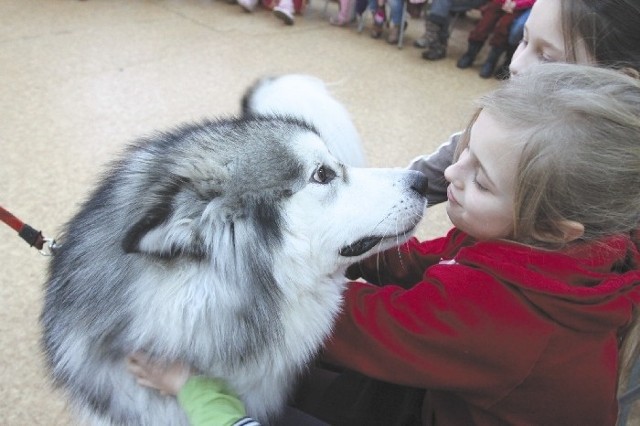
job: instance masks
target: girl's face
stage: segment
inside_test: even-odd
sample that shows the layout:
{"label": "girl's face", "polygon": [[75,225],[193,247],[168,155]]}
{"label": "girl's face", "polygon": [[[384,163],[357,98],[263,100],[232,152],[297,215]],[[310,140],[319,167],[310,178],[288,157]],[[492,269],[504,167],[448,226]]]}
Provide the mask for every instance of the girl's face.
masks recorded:
{"label": "girl's face", "polygon": [[514,183],[516,170],[522,150],[513,142],[512,137],[499,122],[483,110],[471,128],[469,145],[462,153],[457,161],[445,170],[445,177],[449,183],[447,192],[448,196],[447,213],[453,225],[479,240],[508,238],[513,234],[514,220]]}
{"label": "girl's face", "polygon": [[[537,0],[525,25],[523,38],[513,56],[510,66],[510,74],[517,75],[533,65],[546,62],[569,62],[565,46],[565,40],[562,28],[561,17],[561,0]],[[577,63],[589,65],[592,61],[584,46],[573,46]]]}

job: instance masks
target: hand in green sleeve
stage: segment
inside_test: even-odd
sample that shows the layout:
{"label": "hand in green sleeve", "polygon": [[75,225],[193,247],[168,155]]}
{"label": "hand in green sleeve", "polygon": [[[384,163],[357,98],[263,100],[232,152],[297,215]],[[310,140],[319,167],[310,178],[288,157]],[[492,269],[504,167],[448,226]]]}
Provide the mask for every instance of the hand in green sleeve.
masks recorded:
{"label": "hand in green sleeve", "polygon": [[[180,390],[177,396],[178,401],[185,411],[192,426],[231,426],[236,424],[240,424],[240,420],[245,419],[245,409],[243,404],[221,381],[214,379],[201,376],[192,376]],[[241,424],[254,425],[258,424],[254,422],[244,423]]]}

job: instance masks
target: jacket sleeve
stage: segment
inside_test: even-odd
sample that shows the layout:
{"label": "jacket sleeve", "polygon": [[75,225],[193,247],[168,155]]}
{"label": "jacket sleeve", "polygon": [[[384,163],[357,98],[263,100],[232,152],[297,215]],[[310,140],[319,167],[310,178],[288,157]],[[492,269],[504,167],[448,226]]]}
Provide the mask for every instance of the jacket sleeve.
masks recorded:
{"label": "jacket sleeve", "polygon": [[459,139],[462,133],[456,133],[450,137],[448,141],[444,143],[432,154],[417,157],[409,164],[408,168],[422,172],[427,177],[428,183],[427,198],[429,207],[447,200],[447,188],[448,184],[444,177],[444,170],[452,163]]}
{"label": "jacket sleeve", "polygon": [[246,417],[244,405],[240,400],[219,381],[211,378],[197,376],[189,379],[177,396],[179,402],[185,411],[192,426],[218,425],[223,426],[260,426],[256,421]]}
{"label": "jacket sleeve", "polygon": [[431,267],[423,280],[407,290],[395,285],[380,287],[360,282],[350,282],[345,294],[345,305],[323,354],[325,361],[388,382],[421,388],[457,391],[482,404],[490,404],[503,396],[526,376],[546,346],[551,330],[546,322],[537,320],[517,301],[519,295],[475,269],[460,265],[441,264]]}

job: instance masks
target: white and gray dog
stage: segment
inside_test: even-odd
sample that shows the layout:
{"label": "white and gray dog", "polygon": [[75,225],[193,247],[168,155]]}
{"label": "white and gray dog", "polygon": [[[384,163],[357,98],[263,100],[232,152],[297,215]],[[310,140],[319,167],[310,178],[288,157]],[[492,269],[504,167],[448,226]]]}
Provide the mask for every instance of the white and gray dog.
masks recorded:
{"label": "white and gray dog", "polygon": [[[244,400],[249,414],[266,424],[277,417],[299,373],[318,351],[331,329],[340,307],[347,265],[404,241],[418,223],[425,207],[426,179],[422,174],[409,170],[354,168],[332,155],[326,146],[336,143],[353,147],[340,153],[359,152],[357,133],[343,108],[322,109],[336,102],[319,80],[301,75],[261,80],[244,98],[242,116],[187,125],[136,142],[112,165],[90,197],[65,227],[62,242],[51,261],[42,316],[43,346],[54,383],[63,390],[75,412],[91,424],[146,425],[187,424],[187,420],[175,400],[139,386],[126,368],[126,356],[141,349],[157,359],[183,360],[206,375],[221,378]],[[278,107],[278,97],[285,105],[312,103],[317,109],[319,118],[298,108]],[[334,132],[331,123],[348,126],[343,138]],[[351,163],[363,162],[356,154]],[[273,85],[279,90],[261,92]]]}

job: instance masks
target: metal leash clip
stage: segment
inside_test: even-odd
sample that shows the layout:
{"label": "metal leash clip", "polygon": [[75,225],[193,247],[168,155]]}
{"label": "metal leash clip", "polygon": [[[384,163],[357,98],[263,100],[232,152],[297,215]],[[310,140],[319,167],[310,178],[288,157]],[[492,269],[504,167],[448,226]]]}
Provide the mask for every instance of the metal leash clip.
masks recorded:
{"label": "metal leash clip", "polygon": [[42,249],[39,250],[39,253],[44,256],[52,256],[54,255],[56,250],[60,247],[56,242],[56,240],[52,238],[45,238],[43,239],[44,245],[43,243]]}

